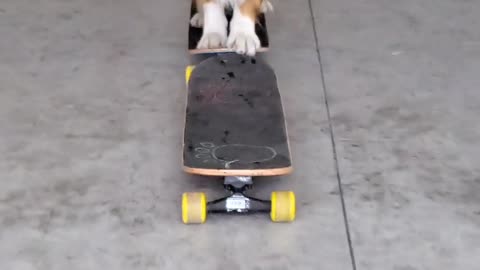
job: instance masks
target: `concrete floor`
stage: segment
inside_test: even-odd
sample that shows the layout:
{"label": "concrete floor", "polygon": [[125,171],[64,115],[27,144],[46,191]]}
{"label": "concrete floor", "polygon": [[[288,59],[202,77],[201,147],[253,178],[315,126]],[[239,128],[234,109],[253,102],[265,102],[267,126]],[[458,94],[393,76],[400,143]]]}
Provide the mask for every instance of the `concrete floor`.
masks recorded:
{"label": "concrete floor", "polygon": [[254,194],[265,197],[274,189],[293,189],[298,195],[298,218],[293,224],[272,224],[266,216],[233,217],[211,216],[203,226],[183,226],[180,221],[180,194],[185,191],[206,191],[212,197],[222,192],[220,182],[186,175],[181,170],[181,140],[185,94],[183,71],[190,60],[186,51],[188,0],[149,0],[129,1],[3,0],[0,5],[0,264],[2,270],[181,269],[288,269],[437,270],[441,269],[476,270],[480,261],[480,121],[480,96],[478,92],[480,63],[480,5],[474,0],[444,0],[274,1],[276,13],[268,17],[273,49],[265,56],[277,73],[286,109],[296,172],[291,176],[258,181]]}

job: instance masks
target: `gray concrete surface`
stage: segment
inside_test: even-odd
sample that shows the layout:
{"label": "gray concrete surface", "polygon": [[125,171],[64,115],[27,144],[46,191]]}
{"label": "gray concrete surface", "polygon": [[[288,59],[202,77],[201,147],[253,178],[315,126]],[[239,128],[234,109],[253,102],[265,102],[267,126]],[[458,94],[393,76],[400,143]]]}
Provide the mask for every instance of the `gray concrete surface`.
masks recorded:
{"label": "gray concrete surface", "polygon": [[183,226],[180,221],[180,196],[183,191],[204,190],[212,197],[221,193],[220,181],[185,175],[181,170],[181,139],[185,95],[183,71],[189,60],[186,49],[188,1],[103,1],[5,0],[0,2],[0,241],[0,269],[242,269],[387,269],[398,270],[451,269],[472,270],[480,263],[480,179],[478,166],[480,127],[476,117],[480,112],[479,78],[480,58],[479,5],[474,1],[384,1],[376,0],[346,1],[274,1],[276,13],[268,17],[273,49],[265,56],[276,71],[284,98],[296,171],[290,177],[259,180],[254,193],[265,197],[273,189],[293,189],[298,195],[298,220],[291,224],[271,224],[267,216],[231,217],[211,216],[203,226]]}
{"label": "gray concrete surface", "polygon": [[348,217],[358,269],[383,269],[406,270],[435,269],[477,269],[480,262],[480,171],[478,159],[480,155],[480,123],[477,117],[480,113],[479,75],[480,63],[480,4],[475,1],[417,1],[411,0],[397,1],[364,0],[354,1],[339,0],[315,2],[314,8],[317,21],[326,84]]}

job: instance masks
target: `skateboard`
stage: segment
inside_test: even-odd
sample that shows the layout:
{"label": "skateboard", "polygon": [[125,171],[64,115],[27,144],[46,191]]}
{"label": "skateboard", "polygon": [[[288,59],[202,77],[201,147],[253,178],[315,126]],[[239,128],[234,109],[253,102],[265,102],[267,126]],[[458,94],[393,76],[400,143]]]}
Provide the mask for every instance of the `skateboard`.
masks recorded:
{"label": "skateboard", "polygon": [[182,219],[185,224],[197,224],[206,222],[207,214],[218,213],[270,213],[271,220],[275,222],[292,222],[295,218],[295,194],[290,191],[273,191],[269,200],[258,199],[247,195],[246,191],[252,188],[254,177],[287,175],[292,172],[292,163],[283,106],[274,71],[271,67],[261,60],[239,55],[235,53],[222,53],[208,58],[197,65],[186,67],[187,98],[183,142],[183,168],[186,173],[208,176],[224,176],[224,187],[229,195],[208,202],[205,193],[197,192],[187,192],[182,195]]}
{"label": "skateboard", "polygon": [[[211,54],[229,52],[234,52],[228,48],[206,49],[197,49],[197,45],[200,40],[202,36],[203,32],[202,28],[195,27],[190,24],[190,22],[193,17],[197,12],[196,1],[192,0],[191,6],[191,10],[189,24],[189,28],[188,49],[191,54]],[[256,33],[259,38],[261,46],[256,52],[263,52],[268,51],[269,47],[269,40],[268,35],[265,15],[261,13],[257,19],[256,28]],[[233,14],[231,10],[227,8],[226,13],[227,20],[230,22]]]}

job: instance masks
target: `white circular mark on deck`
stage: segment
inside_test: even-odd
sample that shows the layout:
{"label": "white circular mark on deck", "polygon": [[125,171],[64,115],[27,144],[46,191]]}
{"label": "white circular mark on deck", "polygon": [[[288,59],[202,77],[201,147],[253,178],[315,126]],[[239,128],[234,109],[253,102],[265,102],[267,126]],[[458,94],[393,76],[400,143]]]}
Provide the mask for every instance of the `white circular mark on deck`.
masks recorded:
{"label": "white circular mark on deck", "polygon": [[[226,169],[231,168],[231,165],[235,163],[243,163],[248,164],[266,162],[273,159],[278,155],[274,148],[267,146],[261,146],[241,144],[230,144],[215,146],[215,144],[211,142],[200,142],[201,147],[194,148],[196,153],[195,158],[202,159],[204,164],[205,163],[213,161],[221,162]],[[252,153],[252,157],[246,157],[244,153]],[[258,155],[260,152],[260,158]]]}
{"label": "white circular mark on deck", "polygon": [[201,154],[210,153],[210,149],[198,147],[195,149],[196,152]]}
{"label": "white circular mark on deck", "polygon": [[202,142],[199,144],[203,147],[210,148],[214,148],[215,146],[215,144],[210,142]]}

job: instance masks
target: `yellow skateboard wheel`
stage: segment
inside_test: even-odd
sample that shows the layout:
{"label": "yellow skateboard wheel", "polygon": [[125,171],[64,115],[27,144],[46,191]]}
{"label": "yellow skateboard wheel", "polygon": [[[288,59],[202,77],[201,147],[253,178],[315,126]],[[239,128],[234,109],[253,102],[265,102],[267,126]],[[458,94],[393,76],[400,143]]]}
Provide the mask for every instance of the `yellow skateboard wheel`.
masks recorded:
{"label": "yellow skateboard wheel", "polygon": [[185,76],[186,84],[188,85],[191,75],[195,67],[196,66],[190,65],[188,66],[187,67],[185,72]]}
{"label": "yellow skateboard wheel", "polygon": [[271,193],[271,211],[270,215],[273,222],[290,222],[295,219],[296,211],[296,205],[295,196],[294,192],[290,191],[277,191]]}
{"label": "yellow skateboard wheel", "polygon": [[188,224],[200,224],[205,223],[207,214],[207,199],[205,193],[197,192],[187,192],[182,195],[182,217],[183,223]]}

